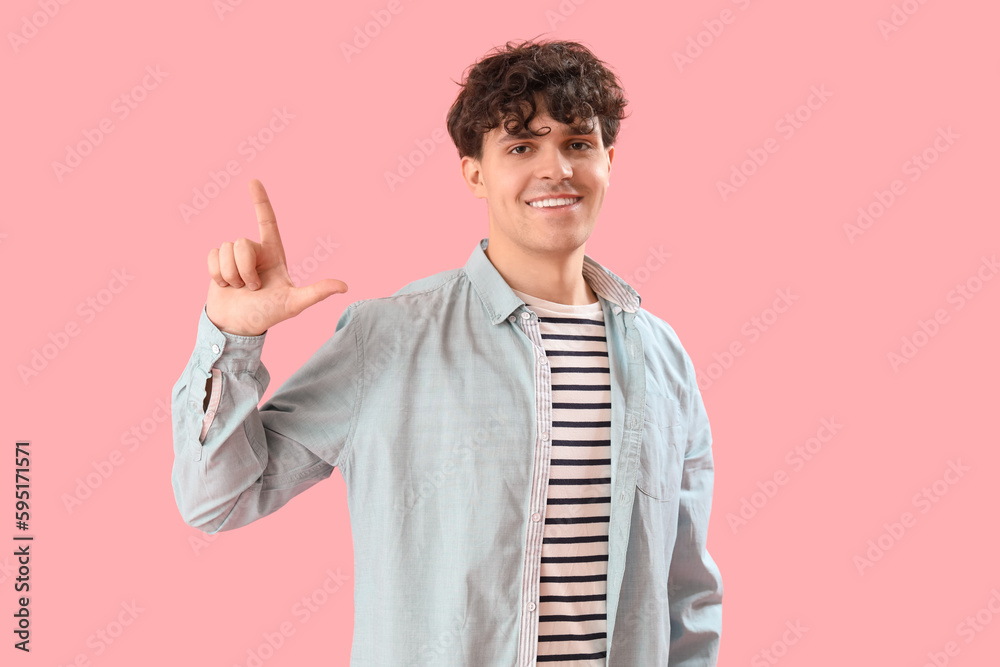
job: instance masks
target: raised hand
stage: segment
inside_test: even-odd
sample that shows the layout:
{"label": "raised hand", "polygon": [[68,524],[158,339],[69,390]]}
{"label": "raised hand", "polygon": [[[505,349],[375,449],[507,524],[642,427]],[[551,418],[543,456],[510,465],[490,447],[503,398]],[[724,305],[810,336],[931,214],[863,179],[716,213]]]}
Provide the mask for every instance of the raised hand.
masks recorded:
{"label": "raised hand", "polygon": [[300,288],[294,285],[288,273],[285,256],[274,212],[261,182],[254,178],[250,183],[250,190],[259,225],[260,243],[244,238],[224,243],[208,253],[208,268],[211,276],[206,305],[206,315],[220,330],[234,335],[255,336],[262,334],[273,325],[297,315],[305,309],[335,293],[345,293],[348,289],[347,284],[340,280],[324,279]]}

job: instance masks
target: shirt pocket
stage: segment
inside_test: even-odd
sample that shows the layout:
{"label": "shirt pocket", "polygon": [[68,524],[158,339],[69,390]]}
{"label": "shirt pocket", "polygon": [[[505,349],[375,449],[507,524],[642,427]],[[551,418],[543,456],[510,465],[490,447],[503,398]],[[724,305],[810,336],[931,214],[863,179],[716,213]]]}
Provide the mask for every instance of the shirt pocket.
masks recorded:
{"label": "shirt pocket", "polygon": [[640,492],[656,501],[671,501],[678,495],[683,465],[683,451],[680,440],[683,432],[680,422],[680,412],[678,402],[673,397],[647,393],[637,483]]}

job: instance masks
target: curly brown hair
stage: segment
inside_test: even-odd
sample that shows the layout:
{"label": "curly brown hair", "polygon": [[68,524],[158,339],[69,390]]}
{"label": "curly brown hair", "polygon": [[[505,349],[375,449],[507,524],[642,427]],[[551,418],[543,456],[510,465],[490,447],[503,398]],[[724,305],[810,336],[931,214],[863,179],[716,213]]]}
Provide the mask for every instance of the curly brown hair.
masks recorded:
{"label": "curly brown hair", "polygon": [[627,101],[622,87],[612,70],[580,43],[569,41],[526,41],[521,43],[509,42],[503,47],[497,47],[468,69],[464,83],[455,82],[462,88],[447,115],[447,127],[461,157],[468,156],[481,161],[483,135],[502,124],[508,134],[519,134],[523,128],[538,137],[546,133],[531,132],[527,125],[536,114],[535,93],[541,93],[551,118],[567,124],[583,123],[582,133],[590,133],[593,129],[589,119],[598,116],[604,148],[614,145]]}

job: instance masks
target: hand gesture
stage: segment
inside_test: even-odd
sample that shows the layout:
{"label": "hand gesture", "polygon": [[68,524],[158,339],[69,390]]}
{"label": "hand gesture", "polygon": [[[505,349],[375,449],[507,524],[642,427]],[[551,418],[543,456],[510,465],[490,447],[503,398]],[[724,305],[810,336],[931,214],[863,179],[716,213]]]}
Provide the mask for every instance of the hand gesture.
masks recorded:
{"label": "hand gesture", "polygon": [[206,305],[206,313],[215,326],[227,333],[244,336],[259,336],[275,324],[295,316],[305,309],[335,293],[345,293],[349,288],[342,280],[324,279],[304,287],[296,287],[288,274],[285,256],[274,213],[262,183],[254,178],[250,183],[250,190],[259,225],[260,243],[244,238],[224,243],[208,253],[208,268],[211,276]]}

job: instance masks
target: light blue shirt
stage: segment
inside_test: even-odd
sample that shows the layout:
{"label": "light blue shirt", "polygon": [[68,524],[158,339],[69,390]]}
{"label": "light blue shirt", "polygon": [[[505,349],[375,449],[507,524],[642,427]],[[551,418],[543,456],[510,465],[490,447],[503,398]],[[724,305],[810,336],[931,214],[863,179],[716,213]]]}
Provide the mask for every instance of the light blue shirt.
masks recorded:
{"label": "light blue shirt", "polygon": [[[183,521],[207,533],[235,529],[270,514],[338,468],[345,481],[355,554],[355,619],[351,667],[430,665],[437,667],[532,666],[537,655],[539,571],[551,441],[551,379],[536,315],[510,288],[484,252],[489,240],[482,238],[463,268],[445,271],[409,284],[391,296],[357,301],[346,307],[331,338],[258,409],[270,378],[260,359],[265,335],[246,337],[220,332],[202,309],[195,348],[171,395],[175,458],[171,480]],[[716,665],[721,628],[722,579],[706,545],[714,478],[711,431],[692,363],[671,326],[641,308],[637,291],[585,254],[582,273],[603,308],[611,379],[611,486],[607,581],[608,667],[706,667]],[[208,377],[213,377],[210,397],[204,389]]]}

